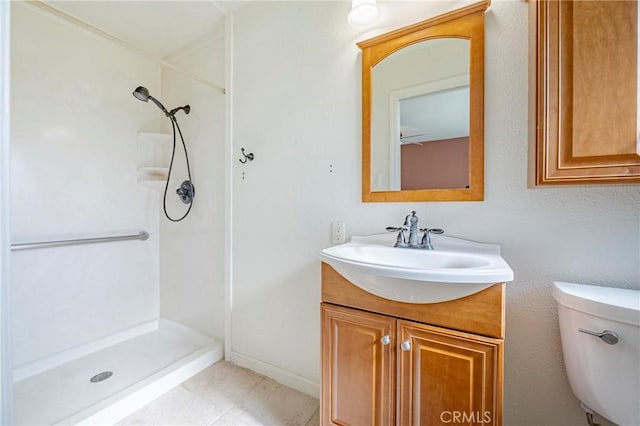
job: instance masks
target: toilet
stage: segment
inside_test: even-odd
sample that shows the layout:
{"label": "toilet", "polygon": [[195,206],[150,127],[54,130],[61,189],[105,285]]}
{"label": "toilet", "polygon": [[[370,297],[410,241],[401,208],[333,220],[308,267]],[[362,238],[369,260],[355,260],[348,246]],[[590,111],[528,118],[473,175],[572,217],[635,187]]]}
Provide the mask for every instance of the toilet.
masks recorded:
{"label": "toilet", "polygon": [[558,304],[559,320],[564,361],[572,391],[582,403],[587,415],[588,422],[592,424],[592,410],[616,424],[624,426],[640,426],[640,290],[614,288],[559,282],[555,282],[551,293]]}

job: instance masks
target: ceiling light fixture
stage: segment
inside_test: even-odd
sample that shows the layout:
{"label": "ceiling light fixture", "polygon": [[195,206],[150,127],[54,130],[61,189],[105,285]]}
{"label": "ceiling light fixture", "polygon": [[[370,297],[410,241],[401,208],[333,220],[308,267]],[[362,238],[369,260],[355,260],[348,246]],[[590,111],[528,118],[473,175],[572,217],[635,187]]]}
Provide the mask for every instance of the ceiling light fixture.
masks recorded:
{"label": "ceiling light fixture", "polygon": [[364,28],[376,22],[380,15],[376,2],[376,0],[352,0],[352,7],[347,19],[350,25],[357,28]]}

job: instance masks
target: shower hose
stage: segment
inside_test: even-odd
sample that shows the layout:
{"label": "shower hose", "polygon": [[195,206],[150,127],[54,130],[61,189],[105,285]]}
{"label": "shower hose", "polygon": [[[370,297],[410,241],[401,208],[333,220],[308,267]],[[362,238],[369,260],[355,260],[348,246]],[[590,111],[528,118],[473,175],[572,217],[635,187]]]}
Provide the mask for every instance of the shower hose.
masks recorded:
{"label": "shower hose", "polygon": [[[178,222],[184,219],[189,213],[193,205],[193,199],[195,194],[195,190],[192,183],[188,154],[185,142],[180,128],[174,114],[170,114],[169,117],[171,121],[173,130],[173,139],[172,152],[169,167],[168,174],[163,197],[163,210],[166,217],[173,222]],[[193,194],[191,199],[189,202],[189,206],[184,215],[176,219],[170,216],[167,211],[167,193],[171,176],[176,147],[176,127],[180,137],[185,155],[186,165],[189,185],[191,186],[191,190]]]}

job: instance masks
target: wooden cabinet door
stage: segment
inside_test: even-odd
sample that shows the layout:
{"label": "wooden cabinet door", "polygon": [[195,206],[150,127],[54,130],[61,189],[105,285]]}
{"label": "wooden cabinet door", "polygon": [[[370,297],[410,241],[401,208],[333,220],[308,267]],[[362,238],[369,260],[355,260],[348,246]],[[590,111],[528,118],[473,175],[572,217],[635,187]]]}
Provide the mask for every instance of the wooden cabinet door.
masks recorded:
{"label": "wooden cabinet door", "polygon": [[[394,421],[395,370],[394,366],[395,352],[395,319],[389,317],[323,303],[322,308],[322,397],[321,424],[347,426],[392,425]],[[385,336],[390,336],[387,344],[383,344],[381,340]]]}
{"label": "wooden cabinet door", "polygon": [[398,400],[397,425],[423,425],[462,424],[469,425],[502,425],[502,340],[483,337],[402,320],[397,321],[399,343],[403,347],[398,352]]}
{"label": "wooden cabinet door", "polygon": [[530,2],[530,103],[529,107],[530,123],[530,183],[535,185],[613,183],[640,183],[640,148],[638,144],[638,35],[638,1],[565,1],[538,0]]}

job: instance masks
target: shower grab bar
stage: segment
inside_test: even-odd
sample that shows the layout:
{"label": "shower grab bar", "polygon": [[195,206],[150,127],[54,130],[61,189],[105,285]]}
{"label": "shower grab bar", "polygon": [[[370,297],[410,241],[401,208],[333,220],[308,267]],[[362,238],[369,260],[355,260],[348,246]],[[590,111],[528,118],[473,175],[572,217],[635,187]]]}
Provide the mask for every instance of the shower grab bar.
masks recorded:
{"label": "shower grab bar", "polygon": [[11,251],[56,247],[72,245],[89,244],[108,242],[134,240],[146,241],[149,237],[149,233],[145,231],[142,231],[137,234],[102,237],[63,240],[35,242],[11,244]]}

